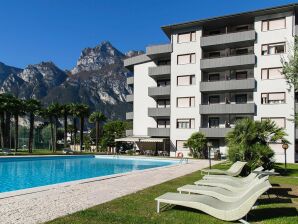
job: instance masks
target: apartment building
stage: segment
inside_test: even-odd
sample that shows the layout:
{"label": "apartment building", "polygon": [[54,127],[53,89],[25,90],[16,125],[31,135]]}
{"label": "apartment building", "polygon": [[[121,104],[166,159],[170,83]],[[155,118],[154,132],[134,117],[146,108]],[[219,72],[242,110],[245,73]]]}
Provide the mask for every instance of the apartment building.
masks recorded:
{"label": "apartment building", "polygon": [[[148,149],[165,150],[170,152],[170,156],[174,157],[181,151],[186,157],[189,153],[189,149],[184,147],[184,143],[193,133],[198,131],[203,132],[212,144],[213,151],[219,150],[223,157],[226,155],[225,135],[234,128],[235,120],[247,117],[257,120],[272,119],[281,127],[285,128],[291,143],[287,152],[287,161],[292,163],[298,160],[295,150],[298,136],[293,122],[289,120],[295,114],[295,89],[290,89],[281,71],[281,58],[286,57],[294,42],[294,37],[298,30],[298,18],[296,18],[298,4],[289,5],[249,12],[164,26],[162,30],[169,39],[169,44],[147,46],[145,54],[126,59],[124,63],[127,68],[133,72],[134,76],[127,79],[127,83],[133,90],[133,94],[127,96],[127,101],[133,104],[133,111],[128,113],[126,117],[133,122],[133,129],[128,131],[126,140],[135,142],[136,146],[144,150]],[[272,144],[276,157],[276,161],[284,162],[284,152],[280,144]]]}

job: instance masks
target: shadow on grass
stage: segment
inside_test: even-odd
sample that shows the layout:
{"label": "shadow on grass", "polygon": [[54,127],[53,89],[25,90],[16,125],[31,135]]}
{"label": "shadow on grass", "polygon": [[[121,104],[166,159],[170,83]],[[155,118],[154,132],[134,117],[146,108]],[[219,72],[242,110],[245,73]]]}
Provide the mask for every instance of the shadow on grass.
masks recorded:
{"label": "shadow on grass", "polygon": [[249,215],[248,221],[251,222],[255,222],[267,220],[275,218],[288,217],[294,217],[298,215],[298,213],[295,207],[281,207],[279,208],[271,208],[257,209],[250,212]]}
{"label": "shadow on grass", "polygon": [[273,195],[272,194],[277,196],[278,197],[283,196],[281,197],[294,198],[298,198],[298,196],[293,194],[288,193],[293,191],[292,188],[284,188],[280,187],[278,188],[272,188],[268,190],[269,195]]}

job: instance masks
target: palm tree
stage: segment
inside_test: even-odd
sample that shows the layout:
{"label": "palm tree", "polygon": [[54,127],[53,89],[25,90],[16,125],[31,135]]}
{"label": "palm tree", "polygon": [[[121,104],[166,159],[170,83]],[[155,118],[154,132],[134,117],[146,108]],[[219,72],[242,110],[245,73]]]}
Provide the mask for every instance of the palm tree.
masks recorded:
{"label": "palm tree", "polygon": [[248,162],[248,166],[253,169],[257,166],[262,166],[267,169],[270,169],[272,165],[272,158],[274,154],[268,143],[289,143],[285,137],[287,136],[283,128],[279,128],[276,123],[271,120],[260,121],[256,121],[247,118],[237,121],[235,127],[232,131],[228,133],[226,137],[228,148],[228,153],[229,159],[233,162],[240,160]]}
{"label": "palm tree", "polygon": [[96,150],[98,153],[99,132],[100,134],[100,123],[106,121],[106,119],[105,115],[101,112],[93,112],[89,117],[89,122],[91,123],[95,123],[96,129]]}
{"label": "palm tree", "polygon": [[18,146],[19,138],[19,134],[18,136],[19,128],[19,116],[24,115],[25,115],[25,104],[23,100],[16,98],[14,100],[14,107],[12,109],[12,113],[14,117],[15,125],[15,137],[14,142],[15,152],[17,152],[19,145]]}
{"label": "palm tree", "polygon": [[72,123],[73,129],[73,143],[74,147],[76,145],[77,131],[77,112],[78,104],[72,103],[69,106],[70,110],[69,111],[72,116],[73,120],[73,125]]}
{"label": "palm tree", "polygon": [[26,109],[26,110],[29,114],[29,124],[30,122],[29,133],[28,150],[29,153],[32,153],[32,145],[34,133],[34,126],[35,116],[41,109],[41,105],[40,101],[39,101],[35,99],[29,99],[25,101]]}
{"label": "palm tree", "polygon": [[78,104],[77,107],[76,115],[80,118],[80,151],[82,151],[83,145],[83,134],[84,126],[84,122],[85,116],[86,118],[89,114],[89,107],[87,105],[83,104]]}
{"label": "palm tree", "polygon": [[71,105],[69,104],[63,104],[65,105],[61,105],[61,112],[60,112],[63,117],[64,123],[64,148],[68,147],[67,146],[67,139],[68,125],[67,121],[69,113],[70,115],[71,109]]}
{"label": "palm tree", "polygon": [[16,98],[12,95],[8,93],[3,93],[5,94],[1,94],[1,112],[2,110],[1,119],[1,126],[2,146],[9,148],[10,148],[11,144],[11,136],[10,132],[11,126],[11,113],[14,108],[14,105]]}
{"label": "palm tree", "polygon": [[61,105],[58,103],[52,103],[52,104],[48,106],[47,110],[48,116],[50,120],[51,129],[52,143],[52,148],[53,152],[56,152],[57,144],[57,132],[58,120],[61,114]]}

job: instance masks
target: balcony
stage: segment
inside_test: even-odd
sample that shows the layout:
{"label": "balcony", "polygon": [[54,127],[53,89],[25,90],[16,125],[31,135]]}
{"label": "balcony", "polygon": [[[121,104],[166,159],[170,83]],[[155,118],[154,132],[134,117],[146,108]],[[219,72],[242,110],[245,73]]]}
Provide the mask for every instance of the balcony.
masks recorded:
{"label": "balcony", "polygon": [[126,120],[133,120],[133,112],[127,112],[126,115]]}
{"label": "balcony", "polygon": [[149,67],[148,74],[150,77],[155,79],[160,78],[170,78],[171,70],[171,66],[169,65],[163,65],[161,66],[153,67]]}
{"label": "balcony", "polygon": [[162,87],[149,87],[148,90],[148,95],[153,98],[165,98],[165,97],[169,98],[170,96],[170,86],[166,86]]}
{"label": "balcony", "polygon": [[154,137],[170,137],[170,128],[148,128],[148,135]]}
{"label": "balcony", "polygon": [[245,104],[216,104],[200,105],[200,114],[255,114],[256,110],[255,105],[254,103],[249,103]]}
{"label": "balcony", "polygon": [[170,115],[170,108],[148,108],[148,116],[152,117],[156,117],[160,118],[165,117],[169,117]]}
{"label": "balcony", "polygon": [[200,65],[202,70],[205,69],[205,70],[209,69],[224,68],[228,68],[237,67],[241,68],[249,66],[255,65],[256,61],[256,58],[254,54],[246,54],[248,55],[243,55],[229,56],[223,57],[211,58],[201,59],[201,65]]}
{"label": "balcony", "polygon": [[201,47],[207,47],[217,45],[223,45],[227,46],[228,44],[232,44],[236,43],[236,42],[245,44],[252,43],[255,41],[256,37],[256,32],[253,30],[247,30],[249,31],[238,32],[223,34],[216,35],[210,36],[201,37]]}
{"label": "balcony", "polygon": [[211,138],[224,138],[227,134],[229,132],[233,129],[231,128],[200,128],[199,131],[205,134],[206,137]]}
{"label": "balcony", "polygon": [[127,95],[126,98],[126,102],[133,102],[134,96],[133,94],[129,94],[131,95]]}
{"label": "balcony", "polygon": [[134,83],[134,77],[128,77],[127,80],[127,85],[133,85]]}
{"label": "balcony", "polygon": [[167,56],[170,56],[170,54],[172,51],[172,44],[159,44],[161,45],[156,45],[148,46],[146,49],[146,55],[151,58],[153,59],[155,58]]}
{"label": "balcony", "polygon": [[256,85],[256,83],[255,79],[254,79],[250,78],[252,79],[234,80],[219,81],[207,82],[201,82],[200,85],[200,91],[203,92],[223,91],[240,90],[251,90],[255,89]]}
{"label": "balcony", "polygon": [[298,113],[298,103],[295,103],[295,112]]}
{"label": "balcony", "polygon": [[133,136],[133,130],[126,130],[126,136]]}

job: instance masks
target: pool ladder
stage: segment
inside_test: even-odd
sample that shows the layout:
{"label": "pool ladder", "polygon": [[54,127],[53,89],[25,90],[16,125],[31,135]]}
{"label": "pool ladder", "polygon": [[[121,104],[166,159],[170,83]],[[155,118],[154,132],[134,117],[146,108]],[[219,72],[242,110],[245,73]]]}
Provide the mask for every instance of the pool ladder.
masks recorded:
{"label": "pool ladder", "polygon": [[188,165],[188,158],[181,158],[179,162],[181,165],[183,162],[184,160],[186,165],[187,163]]}

